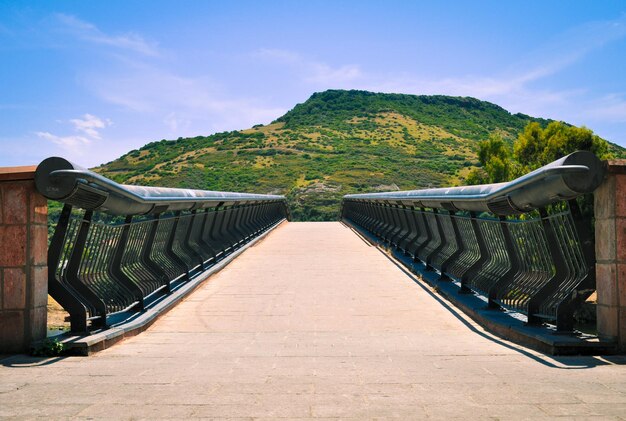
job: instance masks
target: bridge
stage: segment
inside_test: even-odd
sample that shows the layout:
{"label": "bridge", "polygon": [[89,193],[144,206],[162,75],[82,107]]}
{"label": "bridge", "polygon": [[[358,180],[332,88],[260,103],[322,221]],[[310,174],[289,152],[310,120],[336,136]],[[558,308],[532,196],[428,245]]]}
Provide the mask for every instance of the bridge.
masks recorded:
{"label": "bridge", "polygon": [[[474,199],[466,213],[465,191],[423,191],[346,197],[340,223],[289,223],[280,198],[206,195],[203,207],[194,199],[180,199],[169,218],[124,217],[122,225],[93,220],[93,212],[81,211],[76,220],[66,206],[67,223],[59,253],[71,253],[66,259],[53,258],[49,278],[80,304],[83,311],[71,311],[74,342],[96,337],[104,347],[117,335],[125,341],[86,358],[74,357],[40,358],[16,355],[0,359],[0,415],[14,418],[44,415],[60,418],[288,418],[292,419],[437,418],[518,418],[597,417],[620,420],[626,410],[626,373],[624,356],[598,355],[618,351],[623,337],[608,314],[619,318],[624,281],[620,268],[624,242],[620,229],[625,196],[615,193],[624,183],[619,163],[608,163],[596,194],[596,232],[595,265],[585,266],[589,251],[573,201],[548,210],[542,203],[537,218],[486,217],[478,212],[505,188],[509,208],[525,210],[527,194],[515,195],[504,185],[481,189],[482,201]],[[45,226],[40,213],[26,210],[27,217],[8,223],[20,210],[13,201],[3,208],[3,230],[29,224],[24,260],[33,280],[40,279],[42,247],[34,247],[38,227]],[[597,275],[599,335],[593,338],[572,331],[570,303],[588,292],[588,273]],[[559,242],[559,251],[571,246],[570,258],[544,271],[527,270],[529,251],[521,248],[519,238],[534,233],[532,248],[553,259],[550,234]],[[101,259],[150,272],[150,261],[160,262],[164,275],[130,279],[140,290],[119,286],[121,275],[97,268],[111,266]],[[554,279],[560,280],[534,312],[528,305],[534,296],[508,301],[512,289],[527,288],[524,279],[532,279],[537,292]],[[14,301],[9,257],[3,257],[3,345],[8,343],[5,304]],[[551,342],[550,350],[565,353],[568,347],[588,347],[595,356],[549,356],[519,343],[536,348]],[[539,172],[521,181],[528,192],[536,181],[540,192],[547,192],[546,176],[553,182],[553,170]],[[37,195],[16,195],[3,184],[1,199],[23,197],[24,209],[43,206]],[[36,286],[25,286],[23,304],[33,306]],[[80,181],[92,176],[77,168],[65,169],[64,179],[77,174]],[[22,183],[27,176],[13,170],[5,183]],[[553,299],[564,283],[574,300]],[[150,254],[138,238],[150,239],[151,228],[155,231]],[[94,177],[89,186],[99,195],[98,182],[110,183]],[[166,305],[169,298],[187,297],[175,307]],[[76,292],[78,281],[96,297]],[[109,195],[97,205],[102,206],[117,186],[110,185]],[[151,194],[145,189],[140,195],[146,203]],[[560,166],[590,166],[561,161]],[[605,285],[607,272],[612,276],[609,290]],[[497,289],[483,287],[490,278]],[[30,320],[23,314],[33,332],[36,320]],[[154,191],[161,198],[174,192]],[[503,272],[516,282],[503,282]],[[54,257],[54,236],[49,253]],[[125,240],[125,253],[117,254]]]}

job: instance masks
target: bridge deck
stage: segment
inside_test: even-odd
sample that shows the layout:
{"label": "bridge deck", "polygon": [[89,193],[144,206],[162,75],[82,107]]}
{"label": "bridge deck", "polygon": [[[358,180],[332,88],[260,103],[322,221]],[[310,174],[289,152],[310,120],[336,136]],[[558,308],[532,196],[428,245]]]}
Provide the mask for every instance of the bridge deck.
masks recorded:
{"label": "bridge deck", "polygon": [[603,416],[607,420],[626,416],[626,367],[624,358],[564,357],[552,359],[493,337],[468,320],[343,225],[336,223],[287,223],[247,251],[146,332],[119,345],[88,358],[75,357],[58,360],[42,360],[19,356],[3,360],[0,366],[0,416],[31,418],[44,414],[59,418],[185,418],[192,417],[223,418],[360,419],[373,418],[506,419]]}

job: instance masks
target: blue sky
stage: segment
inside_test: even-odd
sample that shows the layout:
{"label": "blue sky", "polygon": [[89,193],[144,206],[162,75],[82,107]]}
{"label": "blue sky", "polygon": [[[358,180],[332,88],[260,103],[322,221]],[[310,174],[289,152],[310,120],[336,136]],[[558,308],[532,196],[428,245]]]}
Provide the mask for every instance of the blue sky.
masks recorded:
{"label": "blue sky", "polygon": [[317,91],[340,88],[415,94],[441,94],[471,96],[496,103],[509,110],[586,126],[605,138],[626,147],[626,1],[321,1],[62,1],[30,2],[0,0],[0,166],[36,164],[47,156],[60,155],[87,167],[107,162],[128,151],[155,140],[210,134],[219,131],[241,129],[273,120]]}

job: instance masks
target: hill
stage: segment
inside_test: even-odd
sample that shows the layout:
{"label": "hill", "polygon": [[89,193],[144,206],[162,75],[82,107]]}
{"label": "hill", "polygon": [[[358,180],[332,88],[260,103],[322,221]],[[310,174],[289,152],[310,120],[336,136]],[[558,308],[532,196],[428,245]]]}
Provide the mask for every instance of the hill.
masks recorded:
{"label": "hill", "polygon": [[[130,184],[157,185],[215,190],[280,194],[287,195],[294,220],[323,220],[336,219],[343,194],[368,191],[421,188],[462,183],[469,170],[478,164],[475,145],[494,131],[511,143],[528,122],[533,120],[545,125],[550,121],[521,114],[513,114],[494,104],[468,97],[426,96],[374,93],[362,91],[331,90],[315,94],[269,125],[257,125],[249,129],[188,138],[152,142],[96,169],[100,173],[117,181]],[[621,155],[625,149],[611,146]]]}

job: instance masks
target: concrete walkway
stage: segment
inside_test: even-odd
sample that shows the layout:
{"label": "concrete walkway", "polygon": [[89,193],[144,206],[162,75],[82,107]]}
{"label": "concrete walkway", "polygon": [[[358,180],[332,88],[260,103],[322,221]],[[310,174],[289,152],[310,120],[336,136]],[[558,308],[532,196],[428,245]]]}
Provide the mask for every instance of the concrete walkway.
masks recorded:
{"label": "concrete walkway", "polygon": [[49,418],[114,419],[184,419],[192,417],[218,419],[456,419],[626,419],[626,357],[574,357],[550,358],[492,337],[461,315],[348,228],[338,223],[287,223],[245,253],[147,331],[95,356],[47,360],[17,356],[0,361],[0,416],[27,419],[48,414]]}

